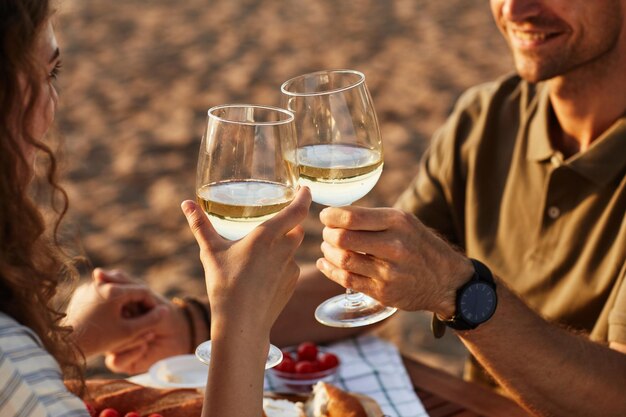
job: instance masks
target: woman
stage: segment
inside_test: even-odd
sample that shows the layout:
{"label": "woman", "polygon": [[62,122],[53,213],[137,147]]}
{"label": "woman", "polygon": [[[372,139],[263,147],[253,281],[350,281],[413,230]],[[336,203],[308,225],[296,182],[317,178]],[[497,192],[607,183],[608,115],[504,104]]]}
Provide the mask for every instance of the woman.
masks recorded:
{"label": "woman", "polygon": [[[60,283],[77,275],[55,238],[58,226],[67,208],[67,197],[56,181],[56,158],[43,139],[53,121],[58,97],[53,85],[61,66],[60,55],[50,20],[51,12],[49,0],[3,0],[0,6],[0,416],[61,415],[87,416],[87,410],[80,400],[64,388],[63,379],[80,377],[82,356],[81,346],[87,355],[110,348],[110,343],[101,337],[106,321],[103,315],[116,309],[120,310],[126,301],[143,298],[140,293],[146,289],[129,287],[102,310],[70,309],[66,323],[75,323],[80,337],[73,337],[71,327],[62,324],[63,313],[54,306],[53,298]],[[213,341],[213,356],[203,415],[261,416],[263,372],[269,341],[269,329],[291,294],[299,272],[292,255],[303,239],[303,230],[299,224],[306,216],[310,202],[309,192],[303,189],[288,208],[244,239],[234,243],[220,239],[196,204],[188,200],[181,206],[200,247],[200,256],[206,271],[207,290],[211,306],[211,333]],[[46,176],[56,201],[62,202],[55,225],[48,234],[42,214],[28,195],[28,185],[33,175],[36,154],[44,154],[48,160]],[[94,285],[114,291],[116,281],[102,278],[107,274],[97,271]],[[157,320],[164,310],[155,306],[140,320]]]}

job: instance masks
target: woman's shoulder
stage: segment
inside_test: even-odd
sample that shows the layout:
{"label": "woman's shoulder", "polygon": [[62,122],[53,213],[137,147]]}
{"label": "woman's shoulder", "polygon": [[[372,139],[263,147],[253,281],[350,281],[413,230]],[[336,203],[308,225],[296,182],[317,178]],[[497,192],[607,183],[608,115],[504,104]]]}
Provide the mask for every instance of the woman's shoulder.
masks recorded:
{"label": "woman's shoulder", "polygon": [[7,398],[4,402],[0,401],[0,416],[71,415],[86,416],[86,409],[80,400],[67,391],[63,383],[62,373],[57,363],[51,355],[45,350],[36,334],[30,329],[4,313],[0,313],[0,398]]}
{"label": "woman's shoulder", "polygon": [[20,374],[29,376],[37,372],[43,372],[56,375],[61,379],[61,372],[57,363],[54,359],[45,349],[36,333],[28,327],[23,325],[7,314],[0,313],[0,354],[3,360],[11,362]]}
{"label": "woman's shoulder", "polygon": [[4,347],[10,344],[16,344],[33,345],[43,347],[42,342],[35,332],[28,327],[23,325],[13,318],[5,313],[0,312],[0,347]]}

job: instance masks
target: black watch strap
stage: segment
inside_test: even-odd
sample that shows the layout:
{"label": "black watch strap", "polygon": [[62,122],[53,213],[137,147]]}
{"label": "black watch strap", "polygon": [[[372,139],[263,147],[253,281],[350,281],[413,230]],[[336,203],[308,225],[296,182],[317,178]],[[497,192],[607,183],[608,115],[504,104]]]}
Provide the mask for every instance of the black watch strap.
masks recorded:
{"label": "black watch strap", "polygon": [[[457,311],[451,320],[440,320],[434,312],[431,323],[431,330],[435,338],[440,338],[445,334],[446,326],[457,330],[471,330],[476,328],[479,324],[471,323],[463,319],[463,318],[459,313],[457,304]],[[468,282],[458,289],[456,295],[457,301],[458,301],[463,290],[471,284],[475,282],[482,282],[487,284],[495,290],[496,286],[492,273],[484,264],[479,261],[474,259],[470,259],[474,268],[474,273]]]}

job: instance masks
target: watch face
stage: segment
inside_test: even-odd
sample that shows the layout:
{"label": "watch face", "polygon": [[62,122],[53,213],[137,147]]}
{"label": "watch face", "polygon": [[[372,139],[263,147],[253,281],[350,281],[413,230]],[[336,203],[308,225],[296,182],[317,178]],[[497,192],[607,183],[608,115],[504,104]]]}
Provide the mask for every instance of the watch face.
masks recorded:
{"label": "watch face", "polygon": [[495,310],[496,304],[495,290],[488,284],[481,282],[475,282],[465,288],[460,299],[460,312],[463,319],[472,324],[481,324],[490,318],[493,314]]}

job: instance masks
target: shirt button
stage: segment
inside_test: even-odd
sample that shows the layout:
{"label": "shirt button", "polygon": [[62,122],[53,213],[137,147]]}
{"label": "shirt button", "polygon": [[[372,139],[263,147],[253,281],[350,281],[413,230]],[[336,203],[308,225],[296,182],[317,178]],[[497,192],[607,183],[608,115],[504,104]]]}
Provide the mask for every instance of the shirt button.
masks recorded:
{"label": "shirt button", "polygon": [[559,167],[561,166],[563,162],[561,157],[557,154],[556,154],[552,156],[550,160],[551,162],[554,167]]}
{"label": "shirt button", "polygon": [[559,208],[555,206],[550,206],[552,207],[549,207],[547,212],[548,216],[552,219],[554,219],[558,218],[560,214],[560,210]]}

